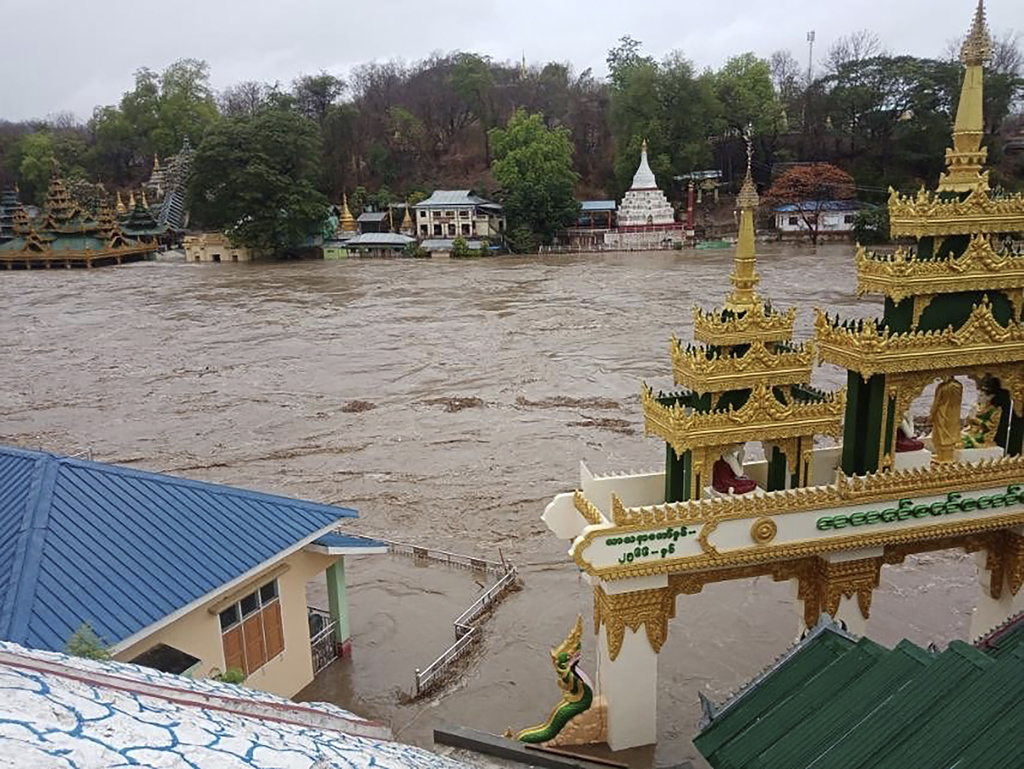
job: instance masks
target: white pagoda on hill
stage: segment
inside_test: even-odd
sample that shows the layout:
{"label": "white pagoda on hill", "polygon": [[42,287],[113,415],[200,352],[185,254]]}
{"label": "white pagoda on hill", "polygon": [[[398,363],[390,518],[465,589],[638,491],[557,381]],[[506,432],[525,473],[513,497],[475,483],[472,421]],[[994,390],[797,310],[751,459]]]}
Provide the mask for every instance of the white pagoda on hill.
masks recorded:
{"label": "white pagoda on hill", "polygon": [[642,145],[640,162],[630,189],[626,193],[617,211],[617,229],[605,234],[606,245],[626,249],[658,247],[683,238],[682,227],[676,223],[674,209],[658,186],[655,176],[649,165],[647,154],[647,143],[645,139]]}
{"label": "white pagoda on hill", "polygon": [[619,227],[645,226],[671,224],[675,222],[674,211],[663,192],[658,188],[655,176],[649,165],[647,154],[647,144],[646,139],[642,145],[640,164],[634,176],[631,188],[626,194],[618,209],[617,222]]}

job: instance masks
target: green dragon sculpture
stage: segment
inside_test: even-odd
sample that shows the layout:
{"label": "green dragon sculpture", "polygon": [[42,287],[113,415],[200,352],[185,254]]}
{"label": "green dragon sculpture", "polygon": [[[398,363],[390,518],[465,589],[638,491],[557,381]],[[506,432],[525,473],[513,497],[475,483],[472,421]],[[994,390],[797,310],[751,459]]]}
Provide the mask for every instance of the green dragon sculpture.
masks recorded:
{"label": "green dragon sculpture", "polygon": [[579,615],[574,630],[561,645],[551,650],[552,661],[558,677],[558,684],[563,693],[561,700],[552,711],[546,722],[540,725],[522,730],[516,736],[517,740],[528,743],[543,743],[554,739],[572,719],[589,710],[593,701],[592,687],[582,672],[577,668],[581,655],[581,641],[583,630],[583,618]]}

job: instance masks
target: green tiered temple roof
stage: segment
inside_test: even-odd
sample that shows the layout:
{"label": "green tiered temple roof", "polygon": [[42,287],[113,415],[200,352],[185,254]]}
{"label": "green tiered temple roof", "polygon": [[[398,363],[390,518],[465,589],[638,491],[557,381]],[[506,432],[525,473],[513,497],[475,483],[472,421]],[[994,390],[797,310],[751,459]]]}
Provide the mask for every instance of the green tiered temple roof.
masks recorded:
{"label": "green tiered temple roof", "polygon": [[21,206],[16,187],[11,187],[4,189],[0,196],[0,243],[15,237],[14,224],[15,213]]}
{"label": "green tiered temple roof", "polygon": [[867,638],[855,639],[830,621],[823,621],[799,644],[727,702],[716,708],[705,700],[705,717],[694,743],[714,769],[727,769],[756,766],[763,769],[899,767],[903,769],[930,769],[934,767],[1019,767],[1024,729],[1024,614],[1017,618],[972,646],[955,640],[942,653],[924,649],[904,639],[890,651]]}
{"label": "green tiered temple roof", "polygon": [[155,244],[140,242],[126,238],[108,206],[102,205],[96,219],[92,219],[77,203],[62,180],[54,174],[49,188],[43,214],[37,222],[31,222],[22,207],[17,208],[12,218],[14,238],[0,244],[0,266],[8,268],[31,268],[36,266],[87,267],[117,264],[144,259],[157,248]]}

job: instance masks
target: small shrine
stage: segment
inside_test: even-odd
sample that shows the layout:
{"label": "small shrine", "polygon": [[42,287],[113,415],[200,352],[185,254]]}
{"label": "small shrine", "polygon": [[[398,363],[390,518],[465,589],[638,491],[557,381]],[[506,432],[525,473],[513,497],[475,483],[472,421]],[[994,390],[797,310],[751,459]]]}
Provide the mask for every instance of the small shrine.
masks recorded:
{"label": "small shrine", "polygon": [[168,232],[168,227],[159,225],[147,203],[144,191],[142,199],[138,201],[122,225],[122,229],[125,235],[140,242],[151,243],[157,243]]}
{"label": "small shrine", "polygon": [[606,233],[604,237],[606,245],[624,249],[638,249],[662,246],[664,242],[681,242],[683,235],[681,226],[676,222],[674,209],[658,185],[648,160],[648,146],[645,139],[642,145],[639,165],[633,179],[631,187],[626,193],[616,213],[616,228]]}
{"label": "small shrine", "polygon": [[6,268],[61,267],[89,267],[119,264],[146,259],[158,248],[155,242],[140,242],[126,237],[109,206],[102,203],[95,219],[76,202],[63,180],[54,173],[40,219],[32,222],[22,207],[17,208],[12,216],[13,239],[0,244],[0,264]]}
{"label": "small shrine", "polygon": [[[645,430],[666,444],[664,470],[598,476],[582,465],[578,490],[556,496],[541,516],[551,532],[568,543],[568,553],[594,592],[594,635],[580,643],[596,649],[594,700],[603,703],[603,733],[614,751],[657,741],[658,661],[680,598],[718,582],[765,577],[792,585],[801,624],[809,630],[827,613],[849,633],[865,635],[883,567],[902,563],[909,555],[953,549],[976,555],[979,586],[969,634],[976,639],[1024,609],[1024,254],[1024,194],[1003,194],[990,189],[982,138],[983,70],[992,48],[981,1],[961,53],[965,72],[946,168],[934,191],[890,192],[888,205],[895,246],[887,251],[857,248],[858,292],[885,298],[881,318],[846,320],[817,309],[813,341],[793,342],[795,310],[781,311],[760,295],[753,224],[758,198],[749,168],[738,201],[740,228],[726,301],[714,311],[693,310],[694,345],[670,341],[675,392],[657,393],[645,385],[642,392]],[[847,369],[847,387],[828,394],[809,385],[815,362],[825,362]],[[973,391],[979,396],[965,424],[961,417],[964,398]],[[929,416],[922,429],[911,418],[911,405]],[[759,444],[764,457],[748,456]]]}
{"label": "small shrine", "polygon": [[3,190],[0,194],[0,243],[15,238],[14,223],[15,212],[22,207],[16,187],[12,186]]}

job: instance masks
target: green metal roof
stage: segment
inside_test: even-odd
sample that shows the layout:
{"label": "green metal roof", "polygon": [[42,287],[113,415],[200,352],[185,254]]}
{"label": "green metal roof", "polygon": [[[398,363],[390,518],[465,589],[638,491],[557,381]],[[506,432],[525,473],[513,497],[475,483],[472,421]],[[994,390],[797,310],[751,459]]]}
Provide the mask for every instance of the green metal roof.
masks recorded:
{"label": "green metal roof", "polygon": [[831,622],[823,622],[770,669],[718,709],[705,705],[705,722],[694,743],[714,769],[887,769],[933,769],[937,767],[1020,767],[1024,721],[1024,619],[1023,615],[980,641],[979,648],[955,640],[941,653],[927,651],[905,640],[890,651],[867,639],[855,640]]}

